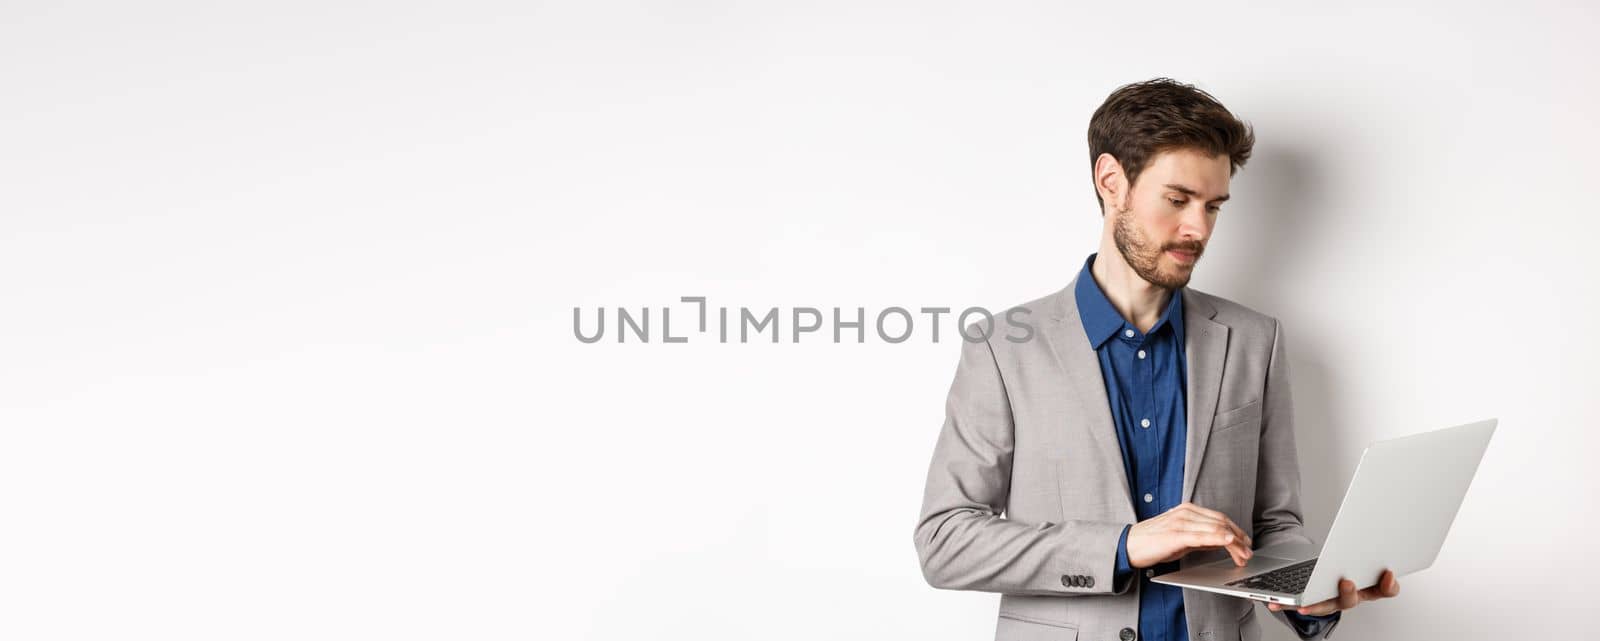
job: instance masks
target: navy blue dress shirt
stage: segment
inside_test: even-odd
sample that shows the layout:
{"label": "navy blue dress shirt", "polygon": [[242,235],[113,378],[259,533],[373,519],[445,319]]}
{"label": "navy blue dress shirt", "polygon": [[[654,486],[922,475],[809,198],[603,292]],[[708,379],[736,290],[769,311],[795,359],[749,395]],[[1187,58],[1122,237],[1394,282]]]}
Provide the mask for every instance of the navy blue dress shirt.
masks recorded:
{"label": "navy blue dress shirt", "polygon": [[[1090,254],[1080,272],[1074,293],[1088,341],[1097,352],[1138,521],[1157,516],[1181,504],[1186,451],[1186,365],[1182,289],[1175,290],[1157,323],[1146,333],[1122,318],[1094,279],[1091,269],[1097,254]],[[1176,641],[1189,639],[1181,588],[1150,582],[1149,577],[1177,570],[1180,563],[1173,561],[1149,567],[1141,575],[1138,639],[1152,641]],[[1339,616],[1309,617],[1286,611],[1301,637],[1318,633],[1326,621]],[[1125,527],[1118,543],[1115,580],[1120,585],[1133,570],[1127,558],[1126,543],[1129,527]]]}

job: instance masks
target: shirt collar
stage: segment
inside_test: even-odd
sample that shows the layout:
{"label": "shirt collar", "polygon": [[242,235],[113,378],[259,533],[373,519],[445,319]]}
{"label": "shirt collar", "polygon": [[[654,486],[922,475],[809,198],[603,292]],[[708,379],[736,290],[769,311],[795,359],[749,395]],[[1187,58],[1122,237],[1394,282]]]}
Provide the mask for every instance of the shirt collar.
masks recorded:
{"label": "shirt collar", "polygon": [[[1122,318],[1106,297],[1093,276],[1091,268],[1098,253],[1089,255],[1078,275],[1074,293],[1081,322],[1092,347],[1097,350],[1110,338],[1123,329],[1138,329]],[[1174,291],[1161,317],[1148,333],[1156,333],[1165,324],[1170,324],[1180,350],[1184,344],[1184,328],[1182,295],[1183,287]]]}

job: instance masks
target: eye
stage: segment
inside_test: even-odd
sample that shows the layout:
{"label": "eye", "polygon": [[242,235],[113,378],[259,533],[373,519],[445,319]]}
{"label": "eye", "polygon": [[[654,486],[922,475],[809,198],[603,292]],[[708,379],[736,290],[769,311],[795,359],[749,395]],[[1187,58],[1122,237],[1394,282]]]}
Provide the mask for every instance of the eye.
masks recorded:
{"label": "eye", "polygon": [[1207,208],[1209,211],[1214,214],[1216,213],[1220,213],[1220,206],[1215,206]]}
{"label": "eye", "polygon": [[1169,197],[1169,201],[1175,206],[1180,207],[1184,205],[1186,201],[1179,200],[1175,199],[1170,199]]}

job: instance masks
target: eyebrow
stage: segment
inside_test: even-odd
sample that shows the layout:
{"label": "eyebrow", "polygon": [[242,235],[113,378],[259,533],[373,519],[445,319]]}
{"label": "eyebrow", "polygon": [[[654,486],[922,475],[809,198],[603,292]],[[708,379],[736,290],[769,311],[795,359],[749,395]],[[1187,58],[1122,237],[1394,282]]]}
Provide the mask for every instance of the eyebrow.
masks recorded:
{"label": "eyebrow", "polygon": [[[1194,197],[1200,196],[1197,191],[1180,184],[1167,184],[1163,187]],[[1221,202],[1226,201],[1232,196],[1225,194],[1209,202]]]}

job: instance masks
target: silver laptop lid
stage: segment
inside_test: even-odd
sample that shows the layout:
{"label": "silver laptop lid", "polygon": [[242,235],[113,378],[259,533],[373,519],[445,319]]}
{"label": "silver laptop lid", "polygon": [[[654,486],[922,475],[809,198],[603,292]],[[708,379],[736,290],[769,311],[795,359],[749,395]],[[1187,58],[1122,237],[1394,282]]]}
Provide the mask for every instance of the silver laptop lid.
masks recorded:
{"label": "silver laptop lid", "polygon": [[1331,527],[1303,596],[1309,604],[1336,596],[1341,573],[1362,588],[1376,584],[1385,568],[1392,569],[1397,577],[1429,567],[1434,562],[1499,420],[1497,418],[1378,442],[1366,447]]}

